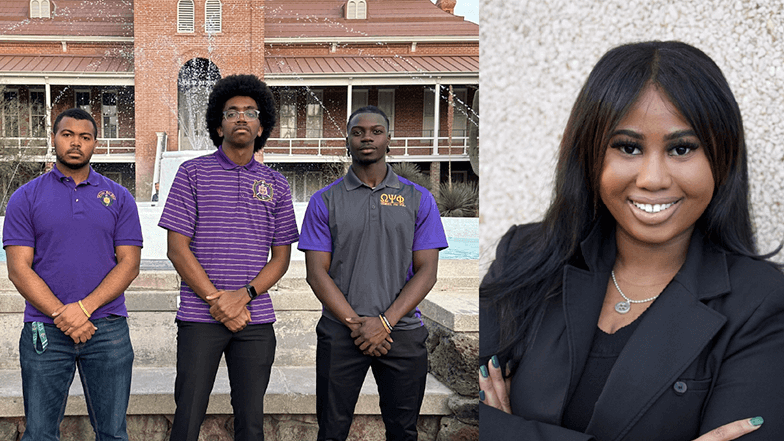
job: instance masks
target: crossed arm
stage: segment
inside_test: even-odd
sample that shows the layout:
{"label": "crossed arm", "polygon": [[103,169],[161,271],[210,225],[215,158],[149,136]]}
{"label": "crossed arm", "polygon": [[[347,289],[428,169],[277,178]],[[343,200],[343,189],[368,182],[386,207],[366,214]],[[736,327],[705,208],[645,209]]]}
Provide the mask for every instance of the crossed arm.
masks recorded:
{"label": "crossed arm", "polygon": [[[306,251],[307,280],[319,300],[335,317],[352,330],[351,336],[355,339],[355,344],[367,355],[377,356],[386,354],[391,347],[392,339],[386,331],[379,317],[359,317],[331,278],[328,273],[331,262],[331,253],[320,251]],[[384,313],[391,326],[395,326],[399,320],[418,305],[430,291],[436,282],[438,261],[438,249],[413,251],[413,276],[405,285],[396,299]]]}
{"label": "crossed arm", "polygon": [[[213,284],[191,250],[190,246],[191,238],[182,234],[169,230],[167,235],[168,247],[167,255],[178,273],[189,287],[201,298],[210,305],[210,312],[213,317],[222,323],[232,332],[237,332],[245,328],[251,319],[250,313],[246,306],[251,301],[244,287],[231,291],[217,290]],[[291,245],[271,246],[271,258],[267,263],[250,283],[259,293],[267,292],[285,273],[289,267]]]}
{"label": "crossed arm", "polygon": [[[32,268],[35,248],[24,246],[7,246],[6,251],[9,278],[19,292],[30,304],[43,313],[54,319],[54,324],[76,343],[85,342],[91,338],[96,329],[78,303],[63,304]],[[139,273],[141,248],[137,246],[124,245],[115,247],[117,265],[111,270],[97,287],[82,300],[82,304],[89,314],[121,295]]]}

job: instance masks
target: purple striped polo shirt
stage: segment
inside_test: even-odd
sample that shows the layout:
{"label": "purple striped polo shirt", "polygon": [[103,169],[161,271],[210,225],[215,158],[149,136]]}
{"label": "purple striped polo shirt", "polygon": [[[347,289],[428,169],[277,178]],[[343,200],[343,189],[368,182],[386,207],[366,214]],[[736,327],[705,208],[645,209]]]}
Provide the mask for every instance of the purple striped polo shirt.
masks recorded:
{"label": "purple striped polo shirt", "polygon": [[[216,288],[220,290],[236,290],[250,282],[267,263],[271,246],[288,245],[299,240],[289,185],[283,175],[253,160],[241,167],[232,162],[219,147],[215,153],[186,161],[180,166],[169,193],[158,226],[192,238],[190,248]],[[186,283],[181,282],[180,305],[176,316],[178,320],[194,322],[218,322],[210,315],[208,304],[195,294]],[[272,323],[276,320],[269,293],[261,293],[249,306],[252,324]]]}

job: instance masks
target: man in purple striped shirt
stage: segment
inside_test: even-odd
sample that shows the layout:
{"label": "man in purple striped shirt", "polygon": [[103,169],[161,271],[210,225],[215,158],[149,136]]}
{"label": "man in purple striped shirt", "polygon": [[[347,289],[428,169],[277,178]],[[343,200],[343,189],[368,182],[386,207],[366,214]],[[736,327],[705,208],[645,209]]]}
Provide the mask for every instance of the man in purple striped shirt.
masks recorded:
{"label": "man in purple striped shirt", "polygon": [[269,380],[276,342],[272,325],[275,315],[267,290],[284,275],[289,265],[291,244],[299,240],[289,185],[282,175],[254,160],[254,153],[262,149],[275,124],[276,110],[272,93],[266,85],[253,75],[234,75],[218,81],[210,95],[207,110],[207,124],[211,139],[218,148],[215,153],[190,160],[182,164],[172,184],[159,225],[168,230],[168,256],[182,279],[178,312],[177,375],[175,386],[176,409],[171,435],[171,441],[196,441],[203,421],[221,356],[225,355],[232,390],[231,395],[235,418],[235,440],[263,440],[263,399]]}

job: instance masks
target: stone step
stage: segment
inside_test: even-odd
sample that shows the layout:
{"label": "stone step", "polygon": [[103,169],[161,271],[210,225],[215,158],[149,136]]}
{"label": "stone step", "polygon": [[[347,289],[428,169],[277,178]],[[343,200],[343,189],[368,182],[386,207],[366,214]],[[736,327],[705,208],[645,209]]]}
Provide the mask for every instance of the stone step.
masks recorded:
{"label": "stone step", "polygon": [[[179,290],[128,290],[125,294],[127,308],[129,312],[177,311],[177,306]],[[300,290],[288,291],[270,290],[269,294],[276,311],[292,310],[321,311],[322,307],[319,301],[309,289],[306,291]],[[0,292],[0,313],[23,313],[25,306],[24,298],[15,290]]]}
{"label": "stone step", "polygon": [[[174,320],[176,312],[177,291],[130,291],[126,293],[129,312],[129,326],[138,366],[153,367],[174,366],[176,361],[176,325]],[[316,337],[315,328],[321,314],[321,305],[311,292],[295,291],[273,291],[270,293],[276,312],[277,320],[274,326],[278,342],[276,364],[283,366],[313,366],[315,362]],[[478,333],[478,301],[476,289],[460,289],[460,290],[431,292],[420,305],[420,309],[425,317],[455,332]],[[23,325],[23,314],[24,302],[19,293],[0,293],[0,369],[14,368],[18,366],[18,354],[19,334]]]}
{"label": "stone step", "polygon": [[[176,326],[174,321],[179,289],[179,279],[168,261],[154,261],[144,260],[140,274],[126,293],[126,302],[129,312],[129,325],[138,366],[151,367],[175,366]],[[282,366],[314,366],[316,349],[315,327],[321,314],[322,306],[304,280],[304,262],[292,262],[288,274],[269,292],[278,317],[275,327],[278,340],[276,364]],[[478,312],[476,265],[475,261],[441,261],[439,272],[441,280],[419,306],[425,317],[455,332],[478,332]],[[19,333],[23,323],[24,300],[9,282],[3,265],[0,269],[0,369],[12,369],[18,366]]]}
{"label": "stone step", "polygon": [[[179,278],[168,260],[142,260],[140,267],[140,274],[129,287],[129,291],[174,291],[179,290],[180,283]],[[433,290],[472,288],[478,288],[480,281],[478,260],[439,260],[438,280]],[[306,274],[304,261],[291,261],[288,271],[272,290],[297,290],[306,291],[310,289],[305,279]],[[8,278],[6,265],[0,265],[0,292],[16,292],[15,288]]]}
{"label": "stone step", "polygon": [[[316,407],[315,396],[315,367],[289,367],[273,366],[269,386],[264,400],[265,414],[315,414]],[[173,415],[175,408],[173,396],[174,391],[175,371],[173,367],[151,368],[134,367],[128,415],[147,415],[154,414]],[[0,370],[0,418],[24,416],[20,369]],[[432,375],[428,375],[425,396],[421,411],[421,415],[451,415],[448,405],[448,399],[454,394]],[[212,391],[207,413],[212,414],[231,414],[230,391],[227,370],[222,367],[219,371]],[[359,415],[380,415],[378,394],[373,375],[369,372],[364,382],[356,408],[355,413]],[[88,415],[78,372],[70,390],[65,415]]]}

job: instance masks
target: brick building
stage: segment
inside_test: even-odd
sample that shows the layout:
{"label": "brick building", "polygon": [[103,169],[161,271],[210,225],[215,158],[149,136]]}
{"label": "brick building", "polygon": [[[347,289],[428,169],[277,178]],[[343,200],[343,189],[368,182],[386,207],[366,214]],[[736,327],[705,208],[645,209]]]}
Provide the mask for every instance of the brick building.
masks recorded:
{"label": "brick building", "polygon": [[131,189],[140,201],[149,200],[163,152],[213,148],[202,125],[207,95],[215,79],[235,73],[255,73],[272,86],[279,108],[279,121],[265,149],[263,161],[287,175],[296,199],[300,201],[341,173],[345,160],[345,120],[352,110],[367,104],[377,105],[390,114],[393,138],[390,161],[416,162],[436,179],[447,180],[445,163],[450,162],[453,180],[474,180],[465,146],[471,118],[470,104],[478,85],[478,26],[452,14],[454,0],[371,0],[4,0],[0,5],[0,89],[4,97],[0,112],[1,160],[51,162],[53,158],[48,136],[53,116],[68,107],[79,106],[91,112],[99,125],[99,147],[93,157],[93,167]]}

